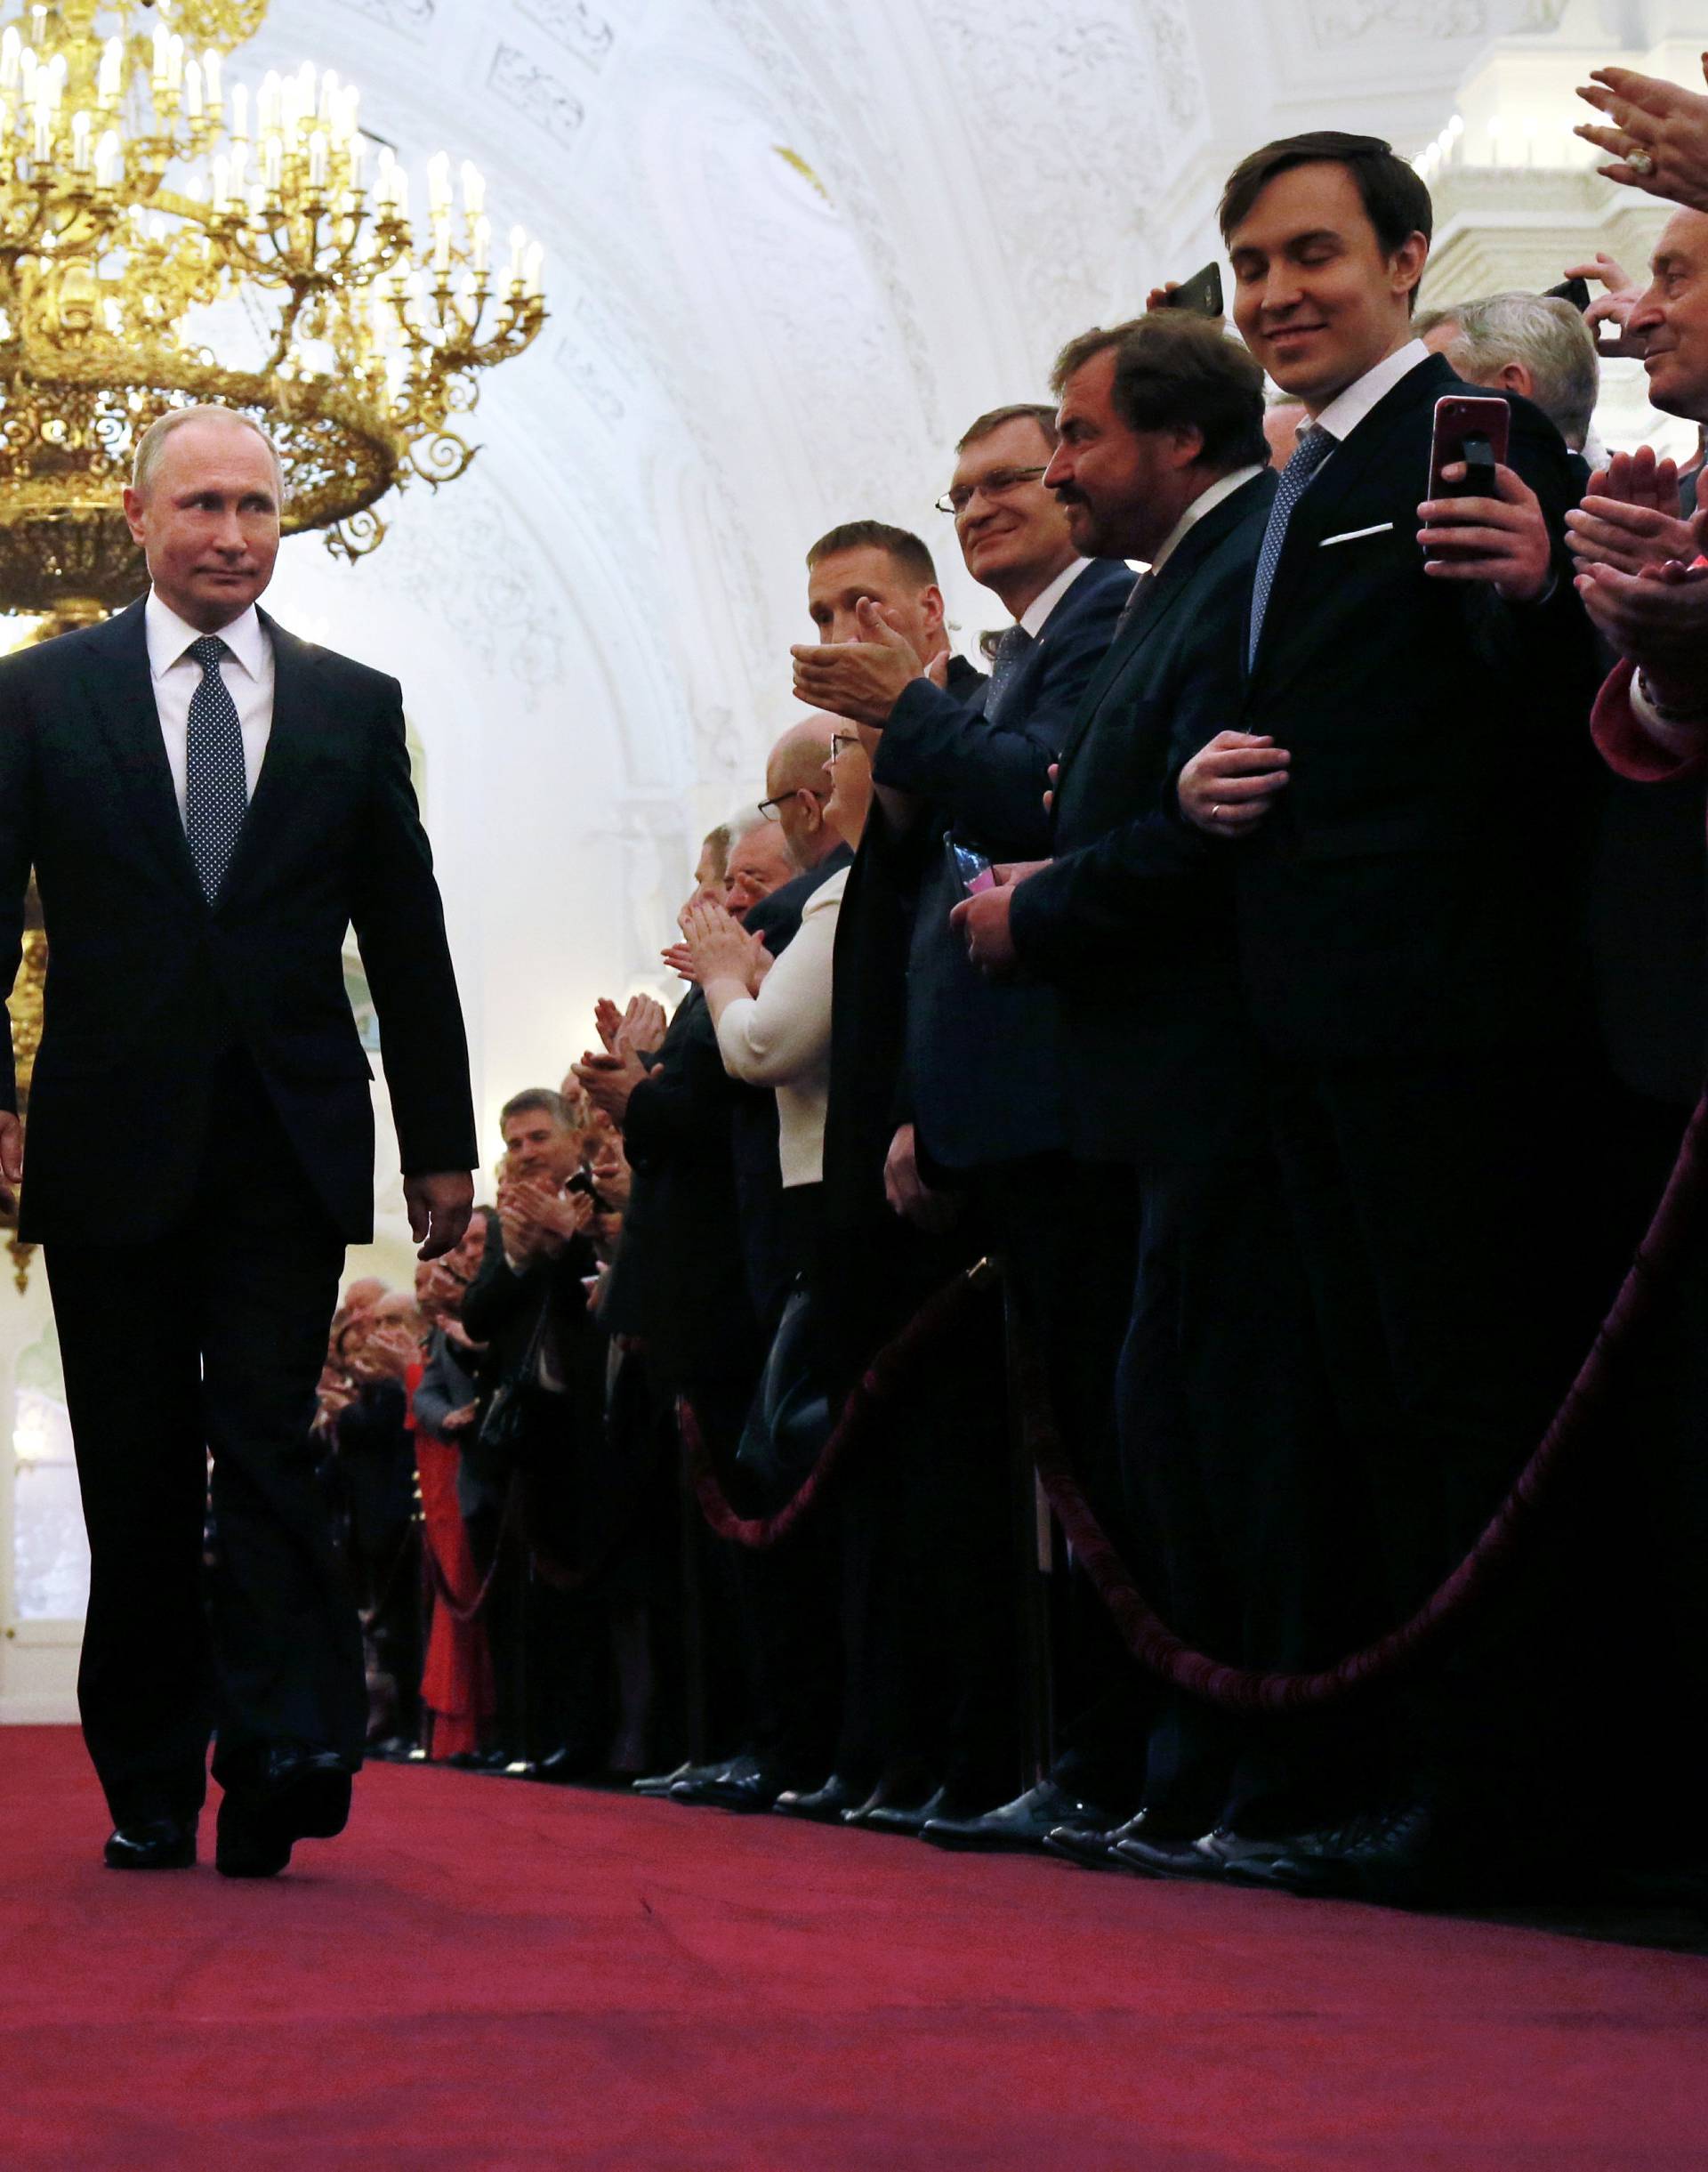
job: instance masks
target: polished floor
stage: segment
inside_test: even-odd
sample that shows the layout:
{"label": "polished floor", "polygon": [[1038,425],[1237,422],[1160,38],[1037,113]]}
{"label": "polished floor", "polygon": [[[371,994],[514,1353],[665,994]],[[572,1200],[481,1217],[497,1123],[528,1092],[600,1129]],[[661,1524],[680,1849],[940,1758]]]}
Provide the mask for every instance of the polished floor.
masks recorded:
{"label": "polished floor", "polygon": [[913,2171],[1223,2172],[1224,2167],[1373,2172],[1622,2172],[1708,2164],[1708,1959],[1506,1923],[1460,1922],[1100,1877],[1043,1861],[947,1858],[917,1844],[418,1768],[370,1768],[343,1840],[303,1845],[287,1876],[257,1886],[197,1871],[130,1877],[101,1869],[101,1809],[74,1730],[0,1730],[0,2163],[9,2171],[350,2166]]}

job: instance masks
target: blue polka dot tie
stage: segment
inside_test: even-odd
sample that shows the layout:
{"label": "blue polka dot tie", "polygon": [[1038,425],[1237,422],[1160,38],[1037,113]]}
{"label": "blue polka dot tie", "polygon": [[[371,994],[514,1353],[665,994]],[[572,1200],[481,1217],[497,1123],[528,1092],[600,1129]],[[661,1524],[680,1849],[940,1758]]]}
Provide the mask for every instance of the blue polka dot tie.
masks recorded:
{"label": "blue polka dot tie", "polygon": [[1017,623],[1005,630],[996,646],[983,714],[987,722],[995,722],[1007,704],[1012,682],[1033,644],[1033,637]]}
{"label": "blue polka dot tie", "polygon": [[216,900],[246,811],[246,785],[241,728],[236,706],[219,667],[229,649],[218,635],[198,637],[187,650],[204,674],[189,707],[186,762],[186,836],[198,879],[210,905]]}
{"label": "blue polka dot tie", "polygon": [[1267,606],[1292,515],[1320,465],[1339,441],[1320,425],[1310,424],[1299,432],[1293,453],[1282,472],[1261,545],[1253,588],[1248,649],[1248,670],[1254,665]]}

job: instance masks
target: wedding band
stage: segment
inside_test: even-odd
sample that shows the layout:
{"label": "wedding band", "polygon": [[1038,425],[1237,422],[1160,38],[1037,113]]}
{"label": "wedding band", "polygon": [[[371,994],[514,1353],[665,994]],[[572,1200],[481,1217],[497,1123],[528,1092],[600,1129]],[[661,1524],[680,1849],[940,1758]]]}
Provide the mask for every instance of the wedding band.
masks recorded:
{"label": "wedding band", "polygon": [[1212,820],[1220,819],[1222,811],[1220,803],[1213,803],[1210,811]]}
{"label": "wedding band", "polygon": [[1651,153],[1645,149],[1638,149],[1626,155],[1625,162],[1631,171],[1645,178],[1651,176],[1655,173],[1656,162]]}

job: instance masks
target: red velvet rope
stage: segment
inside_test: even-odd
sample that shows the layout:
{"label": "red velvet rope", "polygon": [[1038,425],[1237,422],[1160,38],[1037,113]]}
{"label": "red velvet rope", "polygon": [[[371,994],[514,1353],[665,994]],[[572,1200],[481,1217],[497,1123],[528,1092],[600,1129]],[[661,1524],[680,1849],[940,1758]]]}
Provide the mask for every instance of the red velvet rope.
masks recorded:
{"label": "red velvet rope", "polygon": [[[1708,1094],[1690,1119],[1661,1203],[1585,1361],[1536,1449],[1468,1554],[1406,1623],[1334,1665],[1309,1674],[1269,1673],[1228,1664],[1191,1648],[1164,1624],[1144,1597],[1095,1517],[1072,1473],[1052,1415],[1038,1354],[1024,1332],[1017,1336],[1014,1354],[1023,1438],[1063,1534],[1136,1660],[1180,1690],[1227,1709],[1284,1711],[1336,1702],[1423,1661],[1493,1589],[1565,1465],[1581,1449],[1603,1412],[1636,1335],[1690,1235],[1708,1178]],[[984,1260],[936,1294],[896,1339],[885,1346],[852,1393],[810,1476],[783,1510],[765,1519],[737,1516],[722,1491],[690,1405],[682,1398],[679,1415],[690,1477],[707,1523],[720,1537],[754,1549],[778,1544],[810,1509],[876,1405],[890,1395],[920,1352],[1000,1271]]]}
{"label": "red velvet rope", "polygon": [[1021,1423],[1048,1498],[1065,1535],[1136,1660],[1183,1692],[1227,1709],[1278,1711],[1333,1703],[1421,1663],[1493,1588],[1562,1470],[1594,1432],[1643,1320],[1691,1235],[1708,1176],[1708,1094],[1692,1116],[1660,1206],[1591,1351],[1537,1449],[1467,1556],[1405,1624],[1332,1667],[1307,1674],[1269,1674],[1222,1663],[1188,1647],[1164,1624],[1141,1595],[1095,1518],[1071,1473],[1051,1415],[1036,1352],[1022,1343],[1015,1356],[1023,1393]]}
{"label": "red velvet rope", "polygon": [[995,1283],[999,1271],[990,1260],[981,1260],[934,1293],[898,1336],[882,1347],[852,1390],[809,1476],[790,1500],[776,1513],[764,1518],[744,1518],[732,1507],[721,1484],[692,1406],[686,1395],[678,1399],[678,1417],[689,1479],[706,1523],[719,1537],[753,1550],[769,1549],[786,1537],[818,1500],[851,1441],[862,1432],[874,1408],[890,1397],[922,1353],[960,1317],[972,1297]]}

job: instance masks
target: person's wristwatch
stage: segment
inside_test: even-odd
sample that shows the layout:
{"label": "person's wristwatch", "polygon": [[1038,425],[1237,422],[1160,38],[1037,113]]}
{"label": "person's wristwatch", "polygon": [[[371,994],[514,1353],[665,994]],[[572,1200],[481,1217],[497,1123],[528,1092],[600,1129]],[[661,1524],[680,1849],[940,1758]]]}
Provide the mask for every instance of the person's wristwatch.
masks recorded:
{"label": "person's wristwatch", "polygon": [[1656,717],[1667,723],[1693,724],[1708,722],[1708,692],[1692,703],[1682,705],[1667,703],[1656,694],[1645,671],[1640,668],[1637,676],[1638,686],[1643,698]]}

